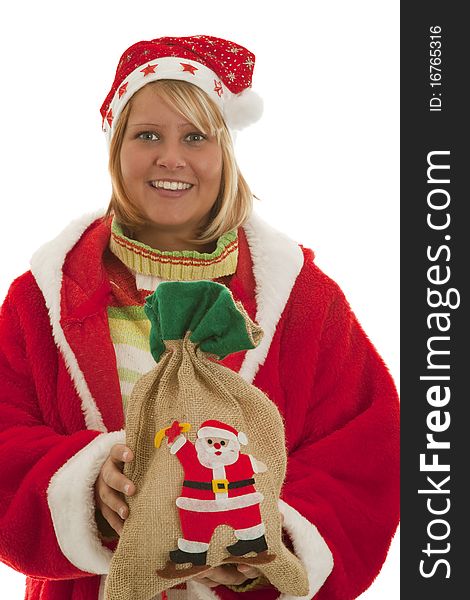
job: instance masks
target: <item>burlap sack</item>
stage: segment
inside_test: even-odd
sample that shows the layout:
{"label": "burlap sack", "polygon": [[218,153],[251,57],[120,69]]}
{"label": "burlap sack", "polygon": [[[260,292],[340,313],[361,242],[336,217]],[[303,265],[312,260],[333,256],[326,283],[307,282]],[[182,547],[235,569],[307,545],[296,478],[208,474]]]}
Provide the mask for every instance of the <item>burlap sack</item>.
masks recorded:
{"label": "burlap sack", "polygon": [[244,381],[240,375],[214,361],[236,351],[256,347],[262,334],[261,329],[251,321],[240,304],[236,304],[227,288],[214,282],[163,282],[146,302],[146,311],[152,322],[151,347],[158,364],[136,384],[129,402],[126,417],[126,443],[134,452],[135,460],[125,468],[125,475],[136,483],[137,493],[127,499],[130,511],[111,564],[105,588],[106,600],[151,600],[158,593],[187,580],[213,566],[241,562],[255,565],[282,592],[302,596],[308,592],[307,576],[302,564],[282,543],[278,500],[286,469],[286,454],[282,419],[274,403],[258,389]]}

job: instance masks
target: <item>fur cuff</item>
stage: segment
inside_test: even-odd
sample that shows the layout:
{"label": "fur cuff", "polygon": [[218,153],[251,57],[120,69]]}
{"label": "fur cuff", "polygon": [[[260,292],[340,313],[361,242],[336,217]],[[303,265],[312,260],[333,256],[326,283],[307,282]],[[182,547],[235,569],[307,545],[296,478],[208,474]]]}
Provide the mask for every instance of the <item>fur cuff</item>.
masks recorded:
{"label": "fur cuff", "polygon": [[67,461],[52,477],[47,492],[47,498],[57,540],[64,555],[74,566],[83,571],[96,574],[108,573],[112,552],[101,544],[95,519],[94,485],[100,470],[114,444],[125,443],[125,431],[100,434],[95,439]]}
{"label": "fur cuff", "polygon": [[284,522],[283,526],[291,538],[296,556],[301,560],[305,567],[307,572],[309,583],[309,593],[303,597],[294,596],[286,594],[281,594],[278,600],[308,600],[314,596],[322,586],[333,569],[333,556],[325,541],[319,533],[317,528],[297,511],[283,500],[278,500],[279,509],[284,518]]}

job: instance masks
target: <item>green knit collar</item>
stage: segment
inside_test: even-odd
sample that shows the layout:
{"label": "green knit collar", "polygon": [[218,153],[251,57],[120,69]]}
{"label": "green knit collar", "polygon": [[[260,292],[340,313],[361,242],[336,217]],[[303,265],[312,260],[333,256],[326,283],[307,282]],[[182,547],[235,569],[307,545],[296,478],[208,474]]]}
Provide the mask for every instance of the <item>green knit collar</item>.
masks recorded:
{"label": "green knit collar", "polygon": [[202,253],[190,250],[176,251],[159,251],[126,236],[121,225],[113,218],[109,248],[128,268],[139,274],[155,276],[168,280],[192,280],[213,279],[234,273],[237,265],[238,251],[238,239],[236,230],[231,231],[218,238],[216,249],[211,253]]}

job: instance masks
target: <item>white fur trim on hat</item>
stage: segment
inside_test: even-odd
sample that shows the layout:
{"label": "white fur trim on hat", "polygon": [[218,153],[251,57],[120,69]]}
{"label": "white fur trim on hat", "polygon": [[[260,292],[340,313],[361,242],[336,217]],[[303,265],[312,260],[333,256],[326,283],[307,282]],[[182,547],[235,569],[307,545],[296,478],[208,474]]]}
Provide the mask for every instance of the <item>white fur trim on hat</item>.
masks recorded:
{"label": "white fur trim on hat", "polygon": [[232,432],[226,429],[215,427],[206,426],[200,428],[197,433],[197,437],[200,438],[217,437],[231,440],[243,445],[247,445],[248,441],[247,436],[242,432],[238,432],[238,435],[236,435]]}
{"label": "white fur trim on hat", "polygon": [[[110,106],[108,113],[112,115],[112,123],[104,118],[103,127],[109,145],[115,126],[124,107],[136,92],[149,83],[159,80],[177,80],[189,82],[205,91],[208,95],[218,106],[222,113],[225,99],[229,96],[233,95],[214,72],[204,65],[193,60],[185,60],[183,63],[194,66],[194,72],[186,70],[182,66],[182,59],[175,57],[164,57],[149,61],[148,65],[140,65],[129,74],[116,92]],[[147,75],[142,74],[146,67],[149,71]],[[151,72],[153,66],[155,71]]]}
{"label": "white fur trim on hat", "polygon": [[240,130],[253,123],[259,120],[263,112],[263,100],[258,94],[251,89],[248,89],[236,95],[232,94],[226,101],[223,107],[223,115],[228,128],[234,130]]}
{"label": "white fur trim on hat", "polygon": [[[209,97],[216,103],[227,125],[230,130],[239,130],[255,122],[260,118],[263,111],[263,100],[249,88],[238,94],[234,94],[229,90],[216,73],[204,65],[194,60],[185,59],[183,64],[181,58],[173,57],[162,57],[157,59],[149,61],[148,65],[140,65],[129,74],[119,87],[115,94],[108,111],[108,117],[103,119],[103,129],[109,146],[116,124],[123,109],[133,95],[140,89],[151,82],[159,80],[179,80],[191,83],[206,92]],[[194,67],[194,71],[183,69],[182,64]],[[142,74],[146,67],[149,71],[146,75]],[[154,66],[155,71],[151,72]]]}

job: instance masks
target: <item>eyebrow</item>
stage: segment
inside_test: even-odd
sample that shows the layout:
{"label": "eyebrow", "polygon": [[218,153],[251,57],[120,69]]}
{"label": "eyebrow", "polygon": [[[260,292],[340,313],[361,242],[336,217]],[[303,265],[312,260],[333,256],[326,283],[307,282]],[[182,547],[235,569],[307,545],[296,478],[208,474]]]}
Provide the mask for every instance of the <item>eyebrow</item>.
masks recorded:
{"label": "eyebrow", "polygon": [[[149,127],[164,128],[165,126],[164,124],[156,123],[130,123],[129,121],[128,126],[131,127]],[[188,122],[183,123],[178,125],[178,129],[181,129],[188,126],[194,127],[193,123]]]}

